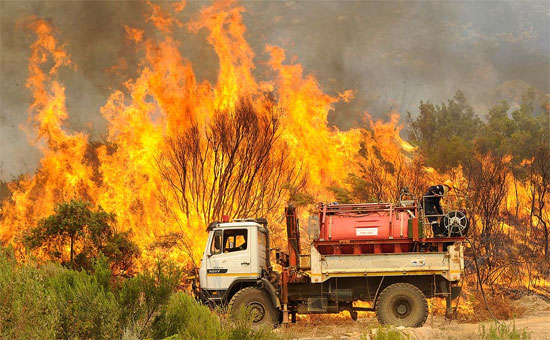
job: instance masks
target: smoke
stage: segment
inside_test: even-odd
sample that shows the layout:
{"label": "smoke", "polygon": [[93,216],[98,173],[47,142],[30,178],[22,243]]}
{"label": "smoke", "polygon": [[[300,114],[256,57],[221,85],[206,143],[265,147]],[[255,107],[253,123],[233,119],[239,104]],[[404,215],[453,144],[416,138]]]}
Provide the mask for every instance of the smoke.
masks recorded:
{"label": "smoke", "polygon": [[[535,87],[541,97],[550,92],[549,40],[550,6],[547,1],[477,2],[286,1],[244,1],[243,5],[247,11],[244,15],[248,40],[256,53],[257,75],[261,78],[267,76],[262,65],[267,59],[264,50],[266,43],[279,45],[304,66],[305,72],[315,75],[324,91],[332,95],[352,88],[356,98],[349,103],[338,103],[329,117],[329,122],[343,129],[359,125],[365,111],[376,117],[384,117],[391,111],[416,113],[420,100],[438,103],[450,97],[458,90],[462,90],[480,115],[484,115],[488,108],[503,99],[518,100],[525,88]],[[113,90],[123,88],[123,83],[137,74],[140,55],[133,45],[125,39],[125,25],[148,30],[152,25],[144,20],[148,4],[136,1],[2,1],[0,5],[0,77],[0,179],[8,179],[22,172],[33,172],[41,155],[30,145],[28,137],[19,127],[25,124],[31,97],[25,86],[27,61],[33,36],[23,29],[25,18],[34,15],[48,20],[57,28],[59,40],[67,43],[66,48],[76,66],[76,70],[64,70],[61,75],[66,88],[67,105],[70,116],[68,126],[72,129],[87,132],[93,138],[100,138],[105,132],[105,122],[98,111]],[[193,35],[183,29],[174,35],[181,43],[182,54],[192,62],[199,80],[215,81],[219,61],[212,49],[206,42],[204,31]],[[204,2],[189,2],[180,19],[185,23],[202,6]]]}
{"label": "smoke", "polygon": [[[356,92],[356,98],[352,103],[339,105],[330,118],[332,123],[344,128],[352,126],[366,110],[372,115],[380,117],[393,110],[403,113],[407,111],[416,112],[421,99],[438,103],[450,97],[458,90],[462,90],[481,116],[489,107],[506,98],[497,88],[519,86],[522,90],[532,85],[542,93],[550,92],[549,67],[549,18],[550,6],[548,2],[507,2],[503,1],[463,2],[434,2],[430,1],[396,2],[325,1],[314,3],[297,1],[284,4],[272,3],[268,7],[257,5],[249,10],[249,21],[259,32],[265,32],[265,39],[279,44],[288,50],[288,54],[296,55],[307,71],[316,75],[324,89],[330,92],[351,88]],[[270,14],[272,19],[258,21],[257,17],[269,18]]]}

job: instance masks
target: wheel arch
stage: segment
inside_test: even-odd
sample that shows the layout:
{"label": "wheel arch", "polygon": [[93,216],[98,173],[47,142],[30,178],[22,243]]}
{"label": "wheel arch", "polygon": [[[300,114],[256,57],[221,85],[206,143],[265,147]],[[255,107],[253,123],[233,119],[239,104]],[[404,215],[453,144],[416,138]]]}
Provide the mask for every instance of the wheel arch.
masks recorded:
{"label": "wheel arch", "polygon": [[275,288],[271,282],[265,278],[261,278],[263,279],[259,280],[260,286],[268,292],[275,308],[280,310],[281,308],[280,300],[278,296],[277,292]]}
{"label": "wheel arch", "polygon": [[452,284],[452,282],[447,280],[446,278],[441,275],[408,275],[406,276],[384,276],[380,282],[380,286],[373,298],[373,305],[375,305],[382,291],[389,286],[398,283],[407,283],[412,285],[419,289],[424,294],[426,298],[434,298],[434,289],[439,293],[442,289],[442,284]]}
{"label": "wheel arch", "polygon": [[226,291],[223,298],[224,304],[228,304],[232,297],[240,290],[247,287],[256,286],[257,286],[258,279],[250,279],[244,278],[242,279],[238,279],[234,281],[233,282]]}

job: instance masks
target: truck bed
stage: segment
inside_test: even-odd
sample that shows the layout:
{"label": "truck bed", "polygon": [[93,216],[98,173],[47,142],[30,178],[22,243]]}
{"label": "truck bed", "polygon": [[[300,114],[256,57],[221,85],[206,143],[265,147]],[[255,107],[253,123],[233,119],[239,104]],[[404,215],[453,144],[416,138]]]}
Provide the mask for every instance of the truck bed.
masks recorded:
{"label": "truck bed", "polygon": [[332,277],[383,276],[428,275],[441,275],[451,282],[460,280],[464,263],[462,242],[457,242],[447,247],[445,252],[431,252],[421,253],[417,252],[403,253],[363,254],[347,254],[321,255],[315,246],[311,247],[310,259],[311,269],[309,273],[312,283],[321,283]]}

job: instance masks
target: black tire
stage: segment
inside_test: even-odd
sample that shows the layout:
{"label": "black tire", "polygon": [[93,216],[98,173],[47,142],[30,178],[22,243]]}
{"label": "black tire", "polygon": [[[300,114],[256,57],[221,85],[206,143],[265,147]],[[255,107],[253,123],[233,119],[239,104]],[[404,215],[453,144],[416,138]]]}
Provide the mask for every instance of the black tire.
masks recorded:
{"label": "black tire", "polygon": [[427,301],[423,293],[416,286],[406,283],[396,283],[385,288],[380,295],[376,304],[376,312],[378,320],[382,324],[388,324],[396,326],[415,327],[421,327],[426,321],[428,313],[428,308]]}
{"label": "black tire", "polygon": [[243,308],[246,309],[247,317],[251,318],[254,325],[265,326],[263,325],[272,327],[278,324],[279,317],[279,313],[273,305],[271,298],[268,292],[258,287],[247,287],[237,292],[231,299],[228,306],[232,316],[236,316]]}

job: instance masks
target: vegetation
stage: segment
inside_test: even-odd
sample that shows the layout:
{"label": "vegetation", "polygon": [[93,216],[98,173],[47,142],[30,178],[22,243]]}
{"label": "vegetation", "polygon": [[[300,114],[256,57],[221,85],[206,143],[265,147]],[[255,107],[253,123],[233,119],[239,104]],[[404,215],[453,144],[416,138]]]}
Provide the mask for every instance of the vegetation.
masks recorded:
{"label": "vegetation", "polygon": [[503,323],[494,323],[487,328],[485,324],[480,327],[480,333],[479,333],[481,340],[530,340],[531,338],[530,334],[524,329],[517,329],[514,322],[511,325]]}
{"label": "vegetation", "polygon": [[540,102],[532,89],[524,94],[521,103],[513,105],[506,102],[493,106],[483,118],[475,113],[463,93],[459,91],[445,103],[435,105],[429,102],[421,102],[417,117],[408,112],[408,139],[417,149],[407,155],[397,137],[387,138],[387,134],[378,133],[375,124],[362,130],[363,137],[357,161],[359,172],[347,175],[348,188],[336,187],[331,188],[337,201],[342,203],[398,201],[401,188],[407,187],[416,197],[422,196],[430,185],[438,184],[441,178],[455,178],[454,205],[467,212],[471,228],[468,236],[472,246],[468,248],[466,267],[468,272],[478,274],[472,256],[477,257],[480,281],[493,289],[497,285],[506,288],[524,284],[529,288],[547,279],[550,274],[550,217],[548,213],[550,197],[550,107],[547,97]]}
{"label": "vegetation", "polygon": [[39,221],[37,226],[29,231],[23,238],[24,244],[33,250],[37,250],[41,254],[45,255],[48,259],[55,260],[72,269],[91,269],[93,261],[103,254],[111,264],[111,268],[120,275],[129,275],[134,267],[134,262],[140,252],[136,244],[130,240],[128,232],[117,232],[114,227],[115,215],[104,211],[101,207],[93,211],[90,203],[71,199],[70,203],[58,203],[55,208],[55,214]]}
{"label": "vegetation", "polygon": [[466,163],[474,153],[474,139],[480,130],[482,122],[476,115],[462,92],[458,91],[453,98],[449,100],[447,104],[435,105],[429,102],[420,102],[418,118],[412,120],[410,112],[408,116],[410,127],[409,136],[412,143],[418,145],[428,165],[444,171]]}
{"label": "vegetation", "polygon": [[[520,104],[513,108],[507,102],[503,102],[490,109],[484,121],[477,117],[460,91],[445,105],[437,106],[421,103],[419,116],[413,121],[409,113],[410,126],[409,137],[418,147],[428,166],[444,171],[457,166],[461,167],[465,183],[457,187],[464,200],[464,208],[468,211],[473,228],[470,237],[479,260],[481,281],[491,286],[497,283],[506,286],[518,282],[518,275],[523,276],[527,267],[528,277],[523,278],[528,284],[550,273],[549,231],[550,223],[547,203],[550,199],[550,107],[547,101],[537,103],[533,89],[524,94]],[[507,197],[516,197],[513,202]],[[524,193],[519,187],[523,183]],[[517,230],[509,230],[510,226]]]}
{"label": "vegetation", "polygon": [[216,112],[212,120],[203,127],[197,124],[168,139],[168,148],[157,161],[159,171],[171,190],[171,194],[179,206],[182,213],[189,217],[199,218],[206,225],[214,220],[220,220],[224,214],[238,219],[253,216],[266,216],[277,208],[288,188],[300,186],[299,175],[294,165],[280,149],[279,141],[280,137],[281,114],[274,104],[260,112],[249,102],[243,100],[236,108],[230,111]]}
{"label": "vegetation", "polygon": [[407,335],[402,332],[391,327],[381,327],[371,330],[371,334],[368,336],[363,336],[363,339],[368,340],[409,340],[410,336]]}
{"label": "vegetation", "polygon": [[0,248],[0,338],[5,339],[193,339],[221,339],[226,340],[249,339],[273,339],[277,336],[268,329],[255,329],[243,315],[235,321],[224,319],[185,293],[177,292],[182,273],[172,264],[159,261],[154,268],[129,279],[113,277],[106,258],[102,257],[95,261],[90,271],[68,269],[58,264],[48,263],[39,266],[33,263],[17,263],[12,249]]}

